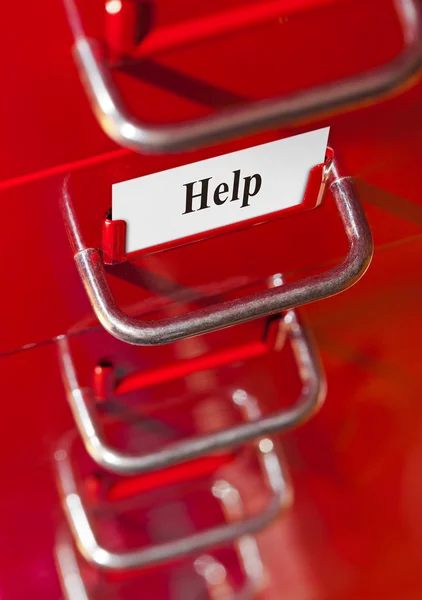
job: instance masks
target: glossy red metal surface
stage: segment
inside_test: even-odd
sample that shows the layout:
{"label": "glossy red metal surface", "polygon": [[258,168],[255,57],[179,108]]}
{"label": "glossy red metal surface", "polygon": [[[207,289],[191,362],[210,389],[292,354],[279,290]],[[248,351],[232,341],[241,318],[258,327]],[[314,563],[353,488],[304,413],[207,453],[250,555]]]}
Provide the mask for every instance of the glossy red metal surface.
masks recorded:
{"label": "glossy red metal surface", "polygon": [[[3,409],[0,425],[2,488],[0,499],[0,600],[57,599],[61,594],[54,556],[56,536],[63,523],[52,458],[63,433],[74,429],[57,362],[56,336],[70,334],[79,373],[88,387],[99,360],[119,364],[121,382],[141,371],[153,373],[192,358],[209,366],[202,374],[194,373],[124,397],[124,411],[161,413],[161,421],[183,433],[226,424],[236,418],[223,397],[235,385],[254,393],[267,413],[294,398],[299,386],[292,357],[287,349],[283,368],[266,354],[224,365],[208,364],[209,356],[222,355],[230,348],[253,345],[262,333],[262,321],[159,348],[135,349],[115,340],[99,328],[76,272],[58,204],[66,185],[73,199],[87,243],[100,247],[102,221],[111,204],[111,184],[330,124],[330,141],[355,179],[375,238],[375,259],[365,278],[345,294],[311,306],[304,311],[315,332],[327,375],[328,395],[324,409],[312,422],[282,439],[296,497],[292,511],[257,537],[268,581],[259,599],[366,600],[419,600],[422,595],[421,437],[420,376],[422,217],[419,178],[422,155],[421,83],[386,101],[360,110],[182,155],[143,156],[118,148],[102,133],[91,112],[71,56],[72,38],[63,6],[49,0],[41,7],[28,1],[4,5],[0,41],[3,57],[1,110],[4,115],[0,151],[0,194],[6,215],[0,238],[2,273],[0,357]],[[264,11],[252,1],[180,2],[156,1],[152,35],[138,48],[144,59],[113,74],[131,110],[151,122],[170,122],[198,116],[248,100],[274,96],[341,77],[384,62],[399,53],[403,41],[392,1],[349,0],[326,2],[285,2],[299,12],[236,32],[227,21],[227,34],[198,42],[212,16],[224,12]],[[170,315],[262,288],[271,274],[282,272],[290,280],[321,269],[345,253],[345,239],[329,194],[318,209],[108,267],[118,301],[132,314]],[[93,598],[135,598],[141,587],[160,598],[187,598],[185,588],[209,595],[190,562],[123,580],[101,576],[79,559]],[[160,518],[189,529],[222,519],[218,507],[202,495],[202,510],[183,519],[174,507],[153,515],[149,535],[160,538]],[[105,29],[104,3],[97,1],[79,6],[86,28],[100,39],[114,35]],[[121,484],[110,478],[107,491],[116,501],[140,488],[130,479]],[[242,577],[233,548],[219,556],[238,584]],[[250,469],[241,478],[253,502],[260,485]],[[129,542],[145,531],[134,512]],[[132,422],[127,443],[135,444],[140,431]],[[107,415],[115,400],[98,406]],[[207,476],[220,464],[203,465]],[[167,46],[182,41],[173,53]]]}
{"label": "glossy red metal surface", "polygon": [[[260,338],[244,345],[228,347],[222,350],[211,352],[201,356],[180,359],[165,366],[137,372],[118,378],[118,365],[111,366],[107,362],[105,368],[100,364],[95,367],[93,381],[94,394],[96,398],[106,397],[112,394],[124,394],[161,384],[173,382],[178,379],[184,379],[190,375],[219,368],[266,354],[278,343],[279,333],[279,319],[274,319],[265,325]],[[113,374],[109,373],[112,368]],[[105,388],[107,393],[102,392]]]}

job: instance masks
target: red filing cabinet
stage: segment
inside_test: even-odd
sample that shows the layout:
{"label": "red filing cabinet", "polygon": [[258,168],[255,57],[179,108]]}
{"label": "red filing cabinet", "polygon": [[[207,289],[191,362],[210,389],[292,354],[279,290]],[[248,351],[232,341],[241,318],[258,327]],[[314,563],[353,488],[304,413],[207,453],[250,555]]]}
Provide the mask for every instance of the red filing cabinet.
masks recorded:
{"label": "red filing cabinet", "polygon": [[[68,1],[38,7],[27,3],[5,7],[0,46],[3,50],[3,135],[0,188],[6,219],[0,242],[2,262],[0,369],[3,379],[3,417],[0,421],[3,483],[0,518],[0,598],[132,599],[143,593],[165,599],[217,598],[363,599],[411,600],[421,597],[420,440],[419,401],[422,385],[419,372],[421,223],[418,188],[421,85],[418,78],[422,52],[419,0],[234,0],[214,3],[120,0]],[[363,231],[346,211],[346,228],[339,212],[340,200],[352,193],[348,178],[341,189],[329,180],[321,203],[225,231],[112,262],[107,257],[112,184],[248,148],[327,126],[340,176],[351,177],[372,233],[375,251],[368,273],[351,289],[315,303],[312,295],[240,318],[235,316],[251,295],[264,299],[308,282],[309,289],[343,260]],[[107,332],[90,281],[82,282],[73,257],[82,249],[99,250],[99,263],[117,305],[128,317],[149,325],[164,318],[175,335],[134,345]],[[234,319],[215,324],[211,313],[229,301]],[[174,323],[190,323],[202,319],[200,329],[172,329]],[[107,85],[107,95],[96,95],[95,82]],[[370,254],[370,242],[359,267],[363,273]]]}

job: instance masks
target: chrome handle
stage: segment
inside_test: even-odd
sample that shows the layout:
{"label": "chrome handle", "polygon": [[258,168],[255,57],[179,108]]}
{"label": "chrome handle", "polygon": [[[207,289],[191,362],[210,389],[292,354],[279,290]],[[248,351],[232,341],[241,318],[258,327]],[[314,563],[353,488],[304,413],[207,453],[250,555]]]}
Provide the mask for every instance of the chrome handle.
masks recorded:
{"label": "chrome handle", "polygon": [[79,567],[77,558],[71,542],[66,535],[63,527],[57,535],[54,554],[55,558],[56,568],[65,600],[91,600],[86,587]]}
{"label": "chrome handle", "polygon": [[[56,564],[63,592],[67,600],[89,600],[89,595],[82,576],[73,546],[63,528],[58,533],[55,549]],[[257,543],[253,536],[246,535],[235,540],[234,544],[240,566],[245,576],[245,582],[241,589],[227,598],[227,600],[252,600],[259,588],[263,585],[265,576],[264,568]],[[237,521],[244,511],[243,505],[239,491],[226,481],[218,481],[213,487],[213,495],[220,501],[227,520],[231,522]],[[209,570],[224,566],[214,558],[208,555],[199,555],[194,562],[194,567],[197,573],[201,575],[210,593],[210,599],[221,598],[221,594],[215,582],[215,577],[209,577]]]}
{"label": "chrome handle", "polygon": [[401,54],[385,65],[345,79],[271,100],[258,101],[234,110],[227,110],[203,119],[167,126],[153,126],[137,120],[125,106],[112,79],[109,67],[98,43],[85,37],[72,0],[66,0],[69,15],[76,38],[74,53],[82,81],[98,121],[105,133],[122,146],[141,152],[170,152],[199,147],[282,125],[289,125],[299,120],[313,119],[333,112],[372,102],[405,86],[422,67],[422,24],[421,9],[418,0],[396,0],[395,4],[402,25],[405,47]]}
{"label": "chrome handle", "polygon": [[[95,410],[95,401],[92,390],[79,386],[68,343],[68,339],[64,337],[59,339],[59,355],[68,401],[86,450],[97,464],[108,470],[118,474],[136,474],[169,467],[180,462],[197,458],[215,451],[238,446],[262,436],[294,428],[309,419],[318,409],[325,398],[326,389],[324,375],[321,368],[317,352],[308,334],[293,311],[289,311],[281,322],[286,326],[292,345],[303,387],[302,393],[298,400],[291,408],[282,410],[260,419],[247,419],[251,421],[218,432],[206,434],[170,444],[163,448],[149,454],[134,455],[121,452],[108,445]],[[236,404],[243,406],[245,392],[235,391],[232,398]]]}
{"label": "chrome handle", "polygon": [[[101,546],[95,536],[78,490],[68,448],[60,448],[55,454],[58,473],[58,478],[64,511],[80,551],[88,561],[103,569],[118,570],[137,569],[177,558],[189,556],[252,534],[264,528],[282,512],[291,506],[293,499],[293,493],[271,440],[266,438],[257,445],[258,455],[271,492],[271,497],[264,511],[251,516],[239,519],[235,522],[217,526],[205,531],[192,534],[184,538],[158,544],[151,547],[136,549],[125,552],[113,552]],[[248,420],[260,418],[261,414],[259,408],[253,398],[245,394],[239,400]]]}
{"label": "chrome handle", "polygon": [[[65,600],[90,600],[90,595],[84,581],[72,543],[67,538],[64,532],[60,532],[57,537],[55,548],[55,557],[56,567],[61,585],[62,590]],[[218,571],[225,572],[224,565],[211,556],[204,555],[195,560],[195,569],[198,574],[202,576],[204,582],[208,589],[210,600],[221,600],[220,586],[216,584],[215,577],[210,576],[209,572],[213,570],[214,574],[218,568]],[[254,583],[247,580],[241,589],[236,593],[231,593],[230,596],[224,596],[225,600],[254,600],[256,593],[256,589]],[[254,538],[246,536],[238,542],[247,541],[249,538],[255,544]],[[242,568],[248,558],[240,556]],[[259,554],[255,554],[254,559],[259,559]]]}
{"label": "chrome handle", "polygon": [[69,193],[64,189],[62,198],[63,210],[70,241],[75,253],[74,257],[78,271],[97,317],[105,329],[120,340],[133,344],[144,345],[164,344],[277,313],[340,293],[356,283],[368,268],[373,250],[372,237],[363,210],[357,197],[351,178],[341,177],[337,174],[336,165],[332,163],[329,177],[331,182],[330,187],[343,223],[350,245],[349,251],[342,263],[321,274],[314,275],[236,300],[224,302],[220,304],[179,316],[158,321],[141,321],[127,315],[118,307],[108,283],[102,258],[98,250],[84,246],[70,199]]}

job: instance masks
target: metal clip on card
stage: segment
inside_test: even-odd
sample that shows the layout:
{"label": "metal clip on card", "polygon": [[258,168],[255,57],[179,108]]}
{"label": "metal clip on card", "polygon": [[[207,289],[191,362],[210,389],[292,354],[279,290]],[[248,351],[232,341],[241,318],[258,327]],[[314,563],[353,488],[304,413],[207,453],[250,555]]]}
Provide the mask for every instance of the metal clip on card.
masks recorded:
{"label": "metal clip on card", "polygon": [[[125,106],[112,79],[111,70],[102,47],[98,41],[86,37],[75,5],[74,0],[64,0],[75,39],[74,54],[82,81],[98,121],[105,132],[120,145],[141,152],[168,152],[196,148],[279,126],[289,125],[299,120],[312,119],[328,113],[372,102],[406,85],[422,67],[422,22],[420,5],[417,0],[396,0],[395,5],[403,29],[404,49],[400,55],[385,65],[342,80],[274,99],[255,102],[230,111],[224,111],[200,120],[166,126],[155,126],[140,122]],[[253,5],[233,15],[228,13],[226,21],[239,24],[231,29],[241,29],[255,20],[262,22],[255,13],[257,9]],[[284,0],[277,2],[260,2],[259,14],[271,21],[277,8],[277,17],[286,15],[286,4]],[[208,29],[211,33],[217,34],[221,28],[221,24],[216,30]],[[142,41],[138,49],[142,51]]]}
{"label": "metal clip on card", "polygon": [[154,345],[168,343],[262,317],[268,316],[337,294],[347,289],[359,280],[369,266],[373,250],[372,238],[364,212],[356,195],[352,179],[340,175],[334,158],[321,171],[321,185],[328,184],[336,203],[350,246],[347,256],[340,264],[320,274],[312,275],[300,280],[242,298],[158,321],[143,321],[127,315],[117,305],[107,280],[103,259],[99,250],[85,246],[71,202],[69,192],[64,188],[62,199],[64,217],[77,268],[96,315],[105,329],[120,340],[133,344],[144,345]]}
{"label": "metal clip on card", "polygon": [[[79,549],[85,559],[103,569],[116,570],[125,570],[136,569],[199,553],[208,549],[241,539],[262,529],[275,519],[283,511],[287,510],[292,505],[293,495],[287,476],[281,464],[272,440],[265,438],[257,442],[258,458],[267,480],[271,498],[262,512],[214,527],[209,530],[195,533],[181,539],[162,543],[148,547],[121,552],[113,552],[101,546],[96,538],[78,489],[70,455],[70,443],[61,446],[55,454],[63,508]],[[233,400],[241,409],[248,422],[246,426],[260,420],[261,414],[256,401],[246,393],[238,391]],[[221,485],[215,483],[213,490],[215,495],[223,501],[228,497],[221,493]],[[230,507],[226,506],[226,514]]]}
{"label": "metal clip on card", "polygon": [[[171,444],[147,455],[134,455],[121,452],[109,446],[106,440],[95,409],[95,399],[92,389],[80,388],[70,352],[67,338],[58,339],[59,353],[65,387],[69,404],[84,444],[87,451],[96,463],[108,470],[118,474],[131,475],[169,467],[181,462],[198,458],[215,451],[236,447],[263,436],[292,429],[307,421],[318,409],[324,400],[326,391],[324,379],[317,352],[313,345],[309,334],[301,324],[297,316],[293,311],[289,311],[279,323],[276,328],[285,327],[292,345],[302,383],[302,393],[296,403],[290,408],[281,410],[271,415],[258,419],[249,419],[249,422],[220,431],[203,435]],[[195,359],[185,363],[173,378],[183,376],[194,370],[197,365]],[[214,366],[221,364],[221,357],[213,355],[207,364]],[[142,379],[137,383],[134,375],[135,384],[128,385],[127,390],[142,387]],[[236,403],[242,403],[241,392],[234,392],[233,399]],[[151,373],[153,382],[159,382],[161,378],[160,373]],[[163,380],[169,379],[163,368]],[[223,360],[228,360],[224,354]],[[273,336],[277,342],[277,335]]]}

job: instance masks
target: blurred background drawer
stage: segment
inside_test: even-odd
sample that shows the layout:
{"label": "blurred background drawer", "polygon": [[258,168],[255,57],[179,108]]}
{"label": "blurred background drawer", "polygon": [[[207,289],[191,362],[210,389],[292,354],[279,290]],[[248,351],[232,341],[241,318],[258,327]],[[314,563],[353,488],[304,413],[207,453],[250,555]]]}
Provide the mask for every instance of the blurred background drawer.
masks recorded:
{"label": "blurred background drawer", "polygon": [[[146,58],[134,67],[134,72],[118,75],[119,83],[130,106],[142,105],[143,117],[156,122],[199,116],[210,109],[233,105],[259,97],[268,97],[363,70],[386,61],[399,52],[402,44],[400,28],[392,2],[377,1],[368,5],[362,0],[349,0],[339,3],[331,2],[321,8],[299,13],[291,18],[281,19],[275,18],[269,23],[232,36],[228,35],[199,45],[199,49],[189,48],[167,53],[158,59]],[[105,153],[122,152],[102,133],[93,116],[74,65],[71,50],[73,42],[64,6],[49,0],[42,10],[30,3],[9,5],[1,26],[0,48],[4,57],[2,77],[4,88],[0,104],[5,115],[2,132],[3,150],[0,173],[0,184],[14,185],[66,168],[74,162],[89,163]],[[153,16],[148,26],[156,31],[191,19],[207,17],[219,12],[246,6],[247,2],[221,3],[212,7],[185,2],[175,11],[172,2],[161,0],[149,4]],[[89,35],[104,39],[105,4],[98,0],[91,3],[80,3],[82,21]],[[386,33],[374,44],[370,43],[375,26]],[[253,47],[259,48],[259,53],[250,54]],[[365,19],[355,18],[364,11]],[[363,50],[361,40],[368,40]]]}
{"label": "blurred background drawer", "polygon": [[[349,293],[309,307],[304,312],[311,318],[327,374],[328,396],[323,410],[307,425],[282,437],[296,498],[293,510],[258,537],[263,560],[277,599],[281,592],[298,599],[304,590],[319,600],[384,597],[395,600],[420,597],[420,557],[422,549],[422,529],[420,519],[421,456],[420,405],[422,382],[419,372],[419,338],[422,286],[417,274],[422,250],[420,238],[380,248],[366,277]],[[5,598],[27,598],[30,593],[53,599],[60,595],[53,557],[59,510],[52,456],[63,433],[73,428],[57,360],[57,344],[52,343],[0,359],[0,371],[4,401],[0,430],[2,475],[0,556],[3,567],[2,592]],[[256,395],[266,412],[275,409],[295,395],[296,372],[288,354],[274,364],[269,357],[232,365],[218,371],[192,375],[187,380],[143,392],[142,405],[150,410],[178,410],[171,398],[203,398],[194,414],[197,427],[217,413],[205,401],[207,395],[214,397],[223,416],[222,392],[237,382]],[[207,346],[192,347],[193,343],[208,344],[216,350],[257,339],[262,323],[257,322],[166,347],[164,356],[156,348],[139,349],[122,344],[101,330],[70,339],[83,385],[92,385],[92,367],[106,355],[127,371],[177,360],[187,352],[207,352]],[[124,401],[139,409],[141,396],[135,393]]]}

